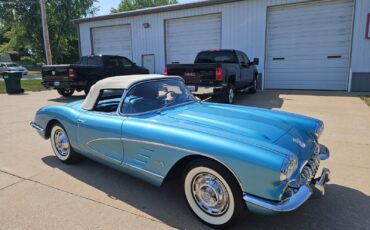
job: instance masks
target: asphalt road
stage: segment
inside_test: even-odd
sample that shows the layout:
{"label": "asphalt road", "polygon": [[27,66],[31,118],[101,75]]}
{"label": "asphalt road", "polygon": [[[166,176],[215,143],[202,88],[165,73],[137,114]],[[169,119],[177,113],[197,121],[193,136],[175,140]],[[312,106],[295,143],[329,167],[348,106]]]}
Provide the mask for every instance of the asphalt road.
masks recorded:
{"label": "asphalt road", "polygon": [[[89,160],[84,160],[76,165],[65,165],[58,161],[52,152],[49,141],[42,140],[34,130],[29,127],[29,121],[33,120],[34,114],[40,107],[51,104],[63,104],[72,100],[80,99],[84,96],[76,96],[71,99],[63,99],[54,91],[30,92],[23,95],[0,95],[0,229],[168,229],[172,228],[187,229],[205,229],[209,228],[196,219],[187,207],[183,198],[180,180],[170,181],[159,189],[139,180]],[[370,108],[356,96],[352,94],[333,92],[283,91],[264,91],[254,95],[238,95],[237,104],[249,105],[300,113],[322,119],[326,125],[326,129],[320,141],[331,149],[332,157],[321,165],[332,170],[332,181],[327,185],[326,196],[312,198],[296,211],[274,216],[262,216],[245,213],[244,218],[233,227],[237,229],[370,229],[370,137]]]}

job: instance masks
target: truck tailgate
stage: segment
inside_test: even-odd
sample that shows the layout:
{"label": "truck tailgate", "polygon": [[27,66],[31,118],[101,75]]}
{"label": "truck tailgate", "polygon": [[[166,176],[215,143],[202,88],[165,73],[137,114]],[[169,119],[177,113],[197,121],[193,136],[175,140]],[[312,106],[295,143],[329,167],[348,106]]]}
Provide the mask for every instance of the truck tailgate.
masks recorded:
{"label": "truck tailgate", "polygon": [[215,73],[216,69],[218,66],[218,64],[214,64],[213,63],[209,64],[175,64],[167,65],[168,76],[169,75],[173,75],[180,76],[184,79],[186,84],[198,84],[204,82],[214,81],[215,79]]}
{"label": "truck tailgate", "polygon": [[42,69],[42,77],[43,81],[68,81],[69,79],[68,74],[68,70],[70,66],[71,65],[49,65],[47,66],[43,66]]}

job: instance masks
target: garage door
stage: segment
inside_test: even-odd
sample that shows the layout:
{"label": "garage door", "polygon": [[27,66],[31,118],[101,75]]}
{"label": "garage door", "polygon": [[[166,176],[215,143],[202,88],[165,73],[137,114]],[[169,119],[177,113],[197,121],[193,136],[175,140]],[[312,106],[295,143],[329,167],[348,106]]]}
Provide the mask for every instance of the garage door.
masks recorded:
{"label": "garage door", "polygon": [[94,54],[117,55],[121,55],[132,59],[132,52],[131,29],[130,25],[120,25],[118,26],[112,26],[92,28],[93,48]]}
{"label": "garage door", "polygon": [[211,14],[213,15],[208,15],[176,19],[166,20],[166,57],[167,63],[193,63],[196,55],[199,51],[213,49],[217,49],[221,48],[221,14]]}
{"label": "garage door", "polygon": [[352,31],[352,25],[353,3],[351,0],[340,0],[338,1],[317,1],[309,3],[288,5],[269,8],[268,13],[266,59],[265,88],[288,89],[308,89],[331,90],[347,90],[350,61],[350,51]]}

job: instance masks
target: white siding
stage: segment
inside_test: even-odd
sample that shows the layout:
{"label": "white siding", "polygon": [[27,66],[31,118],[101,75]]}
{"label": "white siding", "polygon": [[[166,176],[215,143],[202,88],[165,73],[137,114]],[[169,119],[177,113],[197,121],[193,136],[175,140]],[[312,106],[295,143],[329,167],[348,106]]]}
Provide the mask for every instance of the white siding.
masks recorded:
{"label": "white siding", "polygon": [[[133,41],[132,39],[133,61],[141,65],[143,54],[155,54],[156,68],[156,73],[163,73],[165,65],[165,20],[173,19],[177,18],[221,13],[222,17],[222,43],[221,48],[230,48],[242,50],[247,53],[250,58],[259,57],[261,62],[258,68],[259,72],[264,73],[265,34],[267,6],[298,2],[303,2],[298,0],[270,0],[266,1],[260,0],[249,0],[245,1],[202,7],[169,12],[122,18],[82,23],[80,25],[81,55],[86,55],[91,54],[90,27],[107,26],[125,24],[131,24]],[[150,28],[143,28],[143,23],[150,23]]]}
{"label": "white siding", "polygon": [[165,23],[166,27],[166,57],[167,63],[192,63],[194,60],[198,52],[204,50],[217,49],[221,49],[221,14],[213,14],[209,15],[190,17],[167,20]]}
{"label": "white siding", "polygon": [[352,54],[352,72],[362,73],[366,72],[370,72],[370,39],[365,39],[366,29],[367,14],[370,13],[370,0],[356,0],[355,16],[354,27],[353,39]]}
{"label": "white siding", "polygon": [[337,0],[333,1],[319,1],[307,3],[293,4],[286,6],[270,7],[268,13],[267,35],[266,48],[266,60],[265,80],[266,88],[283,89],[313,89],[346,90],[348,82],[350,61],[350,52],[352,33],[352,24],[353,4],[352,0]]}
{"label": "white siding", "polygon": [[91,32],[92,36],[93,44],[94,54],[117,55],[122,55],[132,59],[132,49],[131,42],[132,44],[131,33],[131,29],[130,25],[120,25],[118,26],[108,26],[92,28]]}
{"label": "white siding", "polygon": [[[81,55],[91,54],[90,28],[100,26],[106,26],[127,24],[131,24],[133,41],[132,39],[133,61],[140,65],[142,62],[142,54],[155,54],[155,68],[157,73],[162,73],[165,65],[165,20],[183,17],[196,16],[210,14],[221,13],[222,17],[222,43],[221,48],[229,48],[238,49],[246,52],[251,59],[255,57],[260,58],[259,72],[264,75],[265,61],[265,42],[267,11],[267,7],[272,6],[300,2],[308,2],[304,0],[247,0],[238,2],[176,11],[122,18],[91,22],[80,23]],[[370,4],[369,0],[356,0],[356,11],[352,57],[352,65],[353,71],[364,72],[370,72],[370,41],[364,38],[364,32],[367,12],[370,12]],[[150,28],[143,28],[143,23],[150,23]]]}

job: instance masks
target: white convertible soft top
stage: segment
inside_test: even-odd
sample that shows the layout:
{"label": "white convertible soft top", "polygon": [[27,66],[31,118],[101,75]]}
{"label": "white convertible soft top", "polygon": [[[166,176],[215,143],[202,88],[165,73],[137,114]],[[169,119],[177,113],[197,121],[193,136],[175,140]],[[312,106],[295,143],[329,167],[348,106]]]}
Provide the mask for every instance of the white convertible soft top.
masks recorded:
{"label": "white convertible soft top", "polygon": [[133,75],[119,76],[107,78],[99,81],[91,87],[89,93],[85,99],[82,105],[82,108],[86,110],[92,110],[94,106],[96,101],[98,98],[101,91],[101,90],[108,89],[127,89],[134,84],[145,80],[152,80],[161,79],[176,78],[181,79],[181,77],[175,76],[169,76],[153,74],[147,74],[145,75]]}

